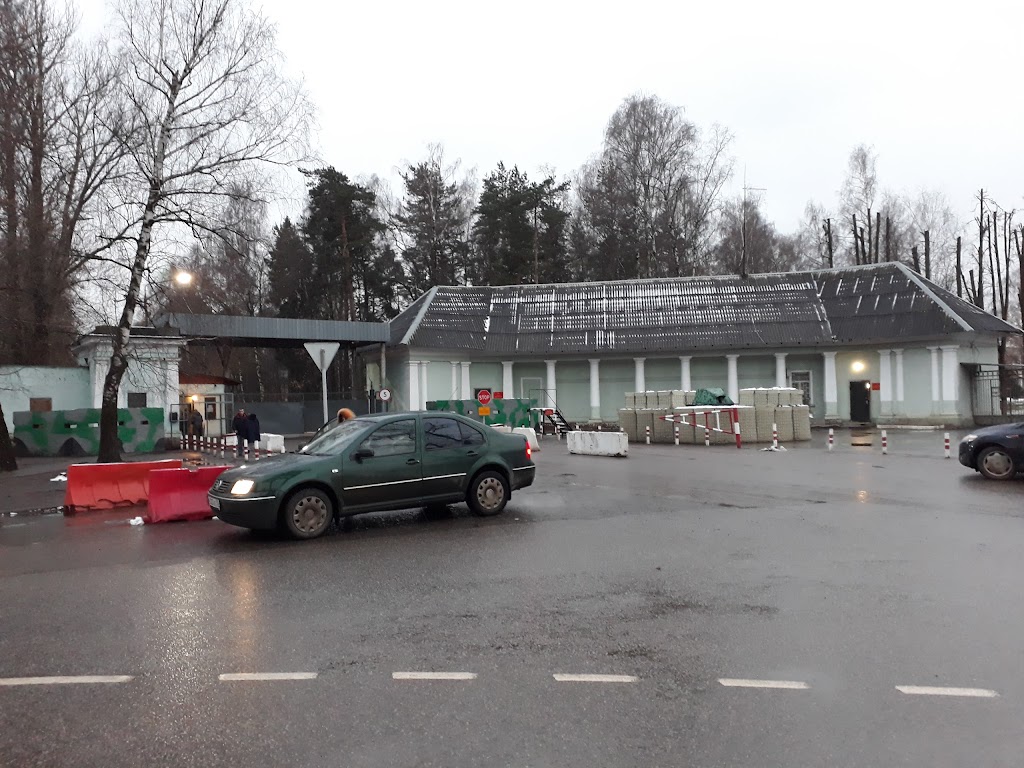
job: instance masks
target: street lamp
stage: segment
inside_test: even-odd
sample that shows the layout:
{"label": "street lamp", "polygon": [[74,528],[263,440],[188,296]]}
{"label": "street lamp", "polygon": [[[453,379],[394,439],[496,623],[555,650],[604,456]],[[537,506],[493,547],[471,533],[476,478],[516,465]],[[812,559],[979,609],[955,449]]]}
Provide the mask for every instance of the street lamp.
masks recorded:
{"label": "street lamp", "polygon": [[186,287],[192,284],[194,278],[192,273],[183,270],[179,270],[174,276],[174,280],[180,287]]}

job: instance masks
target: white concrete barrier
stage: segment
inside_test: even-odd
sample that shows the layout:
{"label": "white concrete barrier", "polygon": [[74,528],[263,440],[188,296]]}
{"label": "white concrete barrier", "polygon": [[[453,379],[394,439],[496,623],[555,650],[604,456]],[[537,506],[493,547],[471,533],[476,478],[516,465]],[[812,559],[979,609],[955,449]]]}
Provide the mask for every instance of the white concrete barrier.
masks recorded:
{"label": "white concrete barrier", "polygon": [[512,429],[512,433],[521,435],[525,437],[530,447],[534,451],[539,451],[540,447],[536,432],[533,428],[523,428],[521,427]]}
{"label": "white concrete barrier", "polygon": [[[261,433],[260,448],[262,452],[268,450],[274,453],[284,453],[284,439],[283,435],[265,433]],[[225,437],[225,444],[228,449],[234,450],[236,443],[236,434],[230,434]]]}
{"label": "white concrete barrier", "polygon": [[573,431],[566,434],[569,454],[620,457],[626,457],[628,453],[628,439],[626,434],[622,432],[601,432]]}
{"label": "white concrete barrier", "polygon": [[502,432],[511,434],[513,431],[513,427],[506,425],[490,425],[492,429]]}

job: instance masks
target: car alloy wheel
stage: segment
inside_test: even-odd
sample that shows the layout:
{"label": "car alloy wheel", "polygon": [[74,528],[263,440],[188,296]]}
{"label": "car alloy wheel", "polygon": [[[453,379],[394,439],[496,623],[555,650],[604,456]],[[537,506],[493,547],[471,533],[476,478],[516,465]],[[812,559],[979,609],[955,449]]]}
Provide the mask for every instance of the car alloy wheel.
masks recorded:
{"label": "car alloy wheel", "polygon": [[477,476],[472,485],[468,501],[472,511],[479,515],[488,516],[499,514],[504,508],[509,498],[508,483],[502,475],[494,471],[487,471]]}
{"label": "car alloy wheel", "polygon": [[986,449],[979,455],[978,464],[981,473],[987,478],[995,480],[1007,480],[1012,478],[1016,471],[1013,460],[1007,452],[998,447],[991,447]]}
{"label": "car alloy wheel", "polygon": [[294,537],[302,539],[316,538],[324,533],[329,526],[333,516],[332,503],[320,490],[310,488],[301,490],[289,500],[285,512],[285,523],[288,530]]}

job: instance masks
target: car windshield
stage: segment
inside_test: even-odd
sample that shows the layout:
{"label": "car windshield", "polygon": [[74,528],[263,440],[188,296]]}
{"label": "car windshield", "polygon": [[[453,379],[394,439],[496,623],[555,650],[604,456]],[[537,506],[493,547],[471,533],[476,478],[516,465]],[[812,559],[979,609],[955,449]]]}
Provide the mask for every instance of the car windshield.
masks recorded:
{"label": "car windshield", "polygon": [[373,426],[376,422],[368,420],[352,419],[328,428],[317,436],[309,443],[300,449],[299,453],[310,455],[333,455],[342,451],[357,437],[363,434],[369,428]]}

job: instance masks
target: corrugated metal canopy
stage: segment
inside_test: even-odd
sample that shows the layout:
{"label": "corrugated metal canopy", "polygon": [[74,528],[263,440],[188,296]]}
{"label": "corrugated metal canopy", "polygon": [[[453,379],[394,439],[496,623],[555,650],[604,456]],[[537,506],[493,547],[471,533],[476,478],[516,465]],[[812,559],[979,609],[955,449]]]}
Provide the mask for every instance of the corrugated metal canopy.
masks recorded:
{"label": "corrugated metal canopy", "polygon": [[384,343],[390,339],[389,323],[358,322],[218,315],[203,315],[170,313],[159,317],[156,324],[176,328],[193,343],[229,343],[235,346],[266,347],[299,347],[305,342],[335,342],[355,346],[373,343]]}
{"label": "corrugated metal canopy", "polygon": [[613,352],[632,353],[794,347],[939,338],[960,332],[1019,333],[1017,329],[949,294],[902,265],[893,263],[845,269],[739,277],[731,276],[532,286],[482,287],[443,287],[432,290],[394,321],[391,343],[427,348],[477,350],[495,354],[564,354]]}

